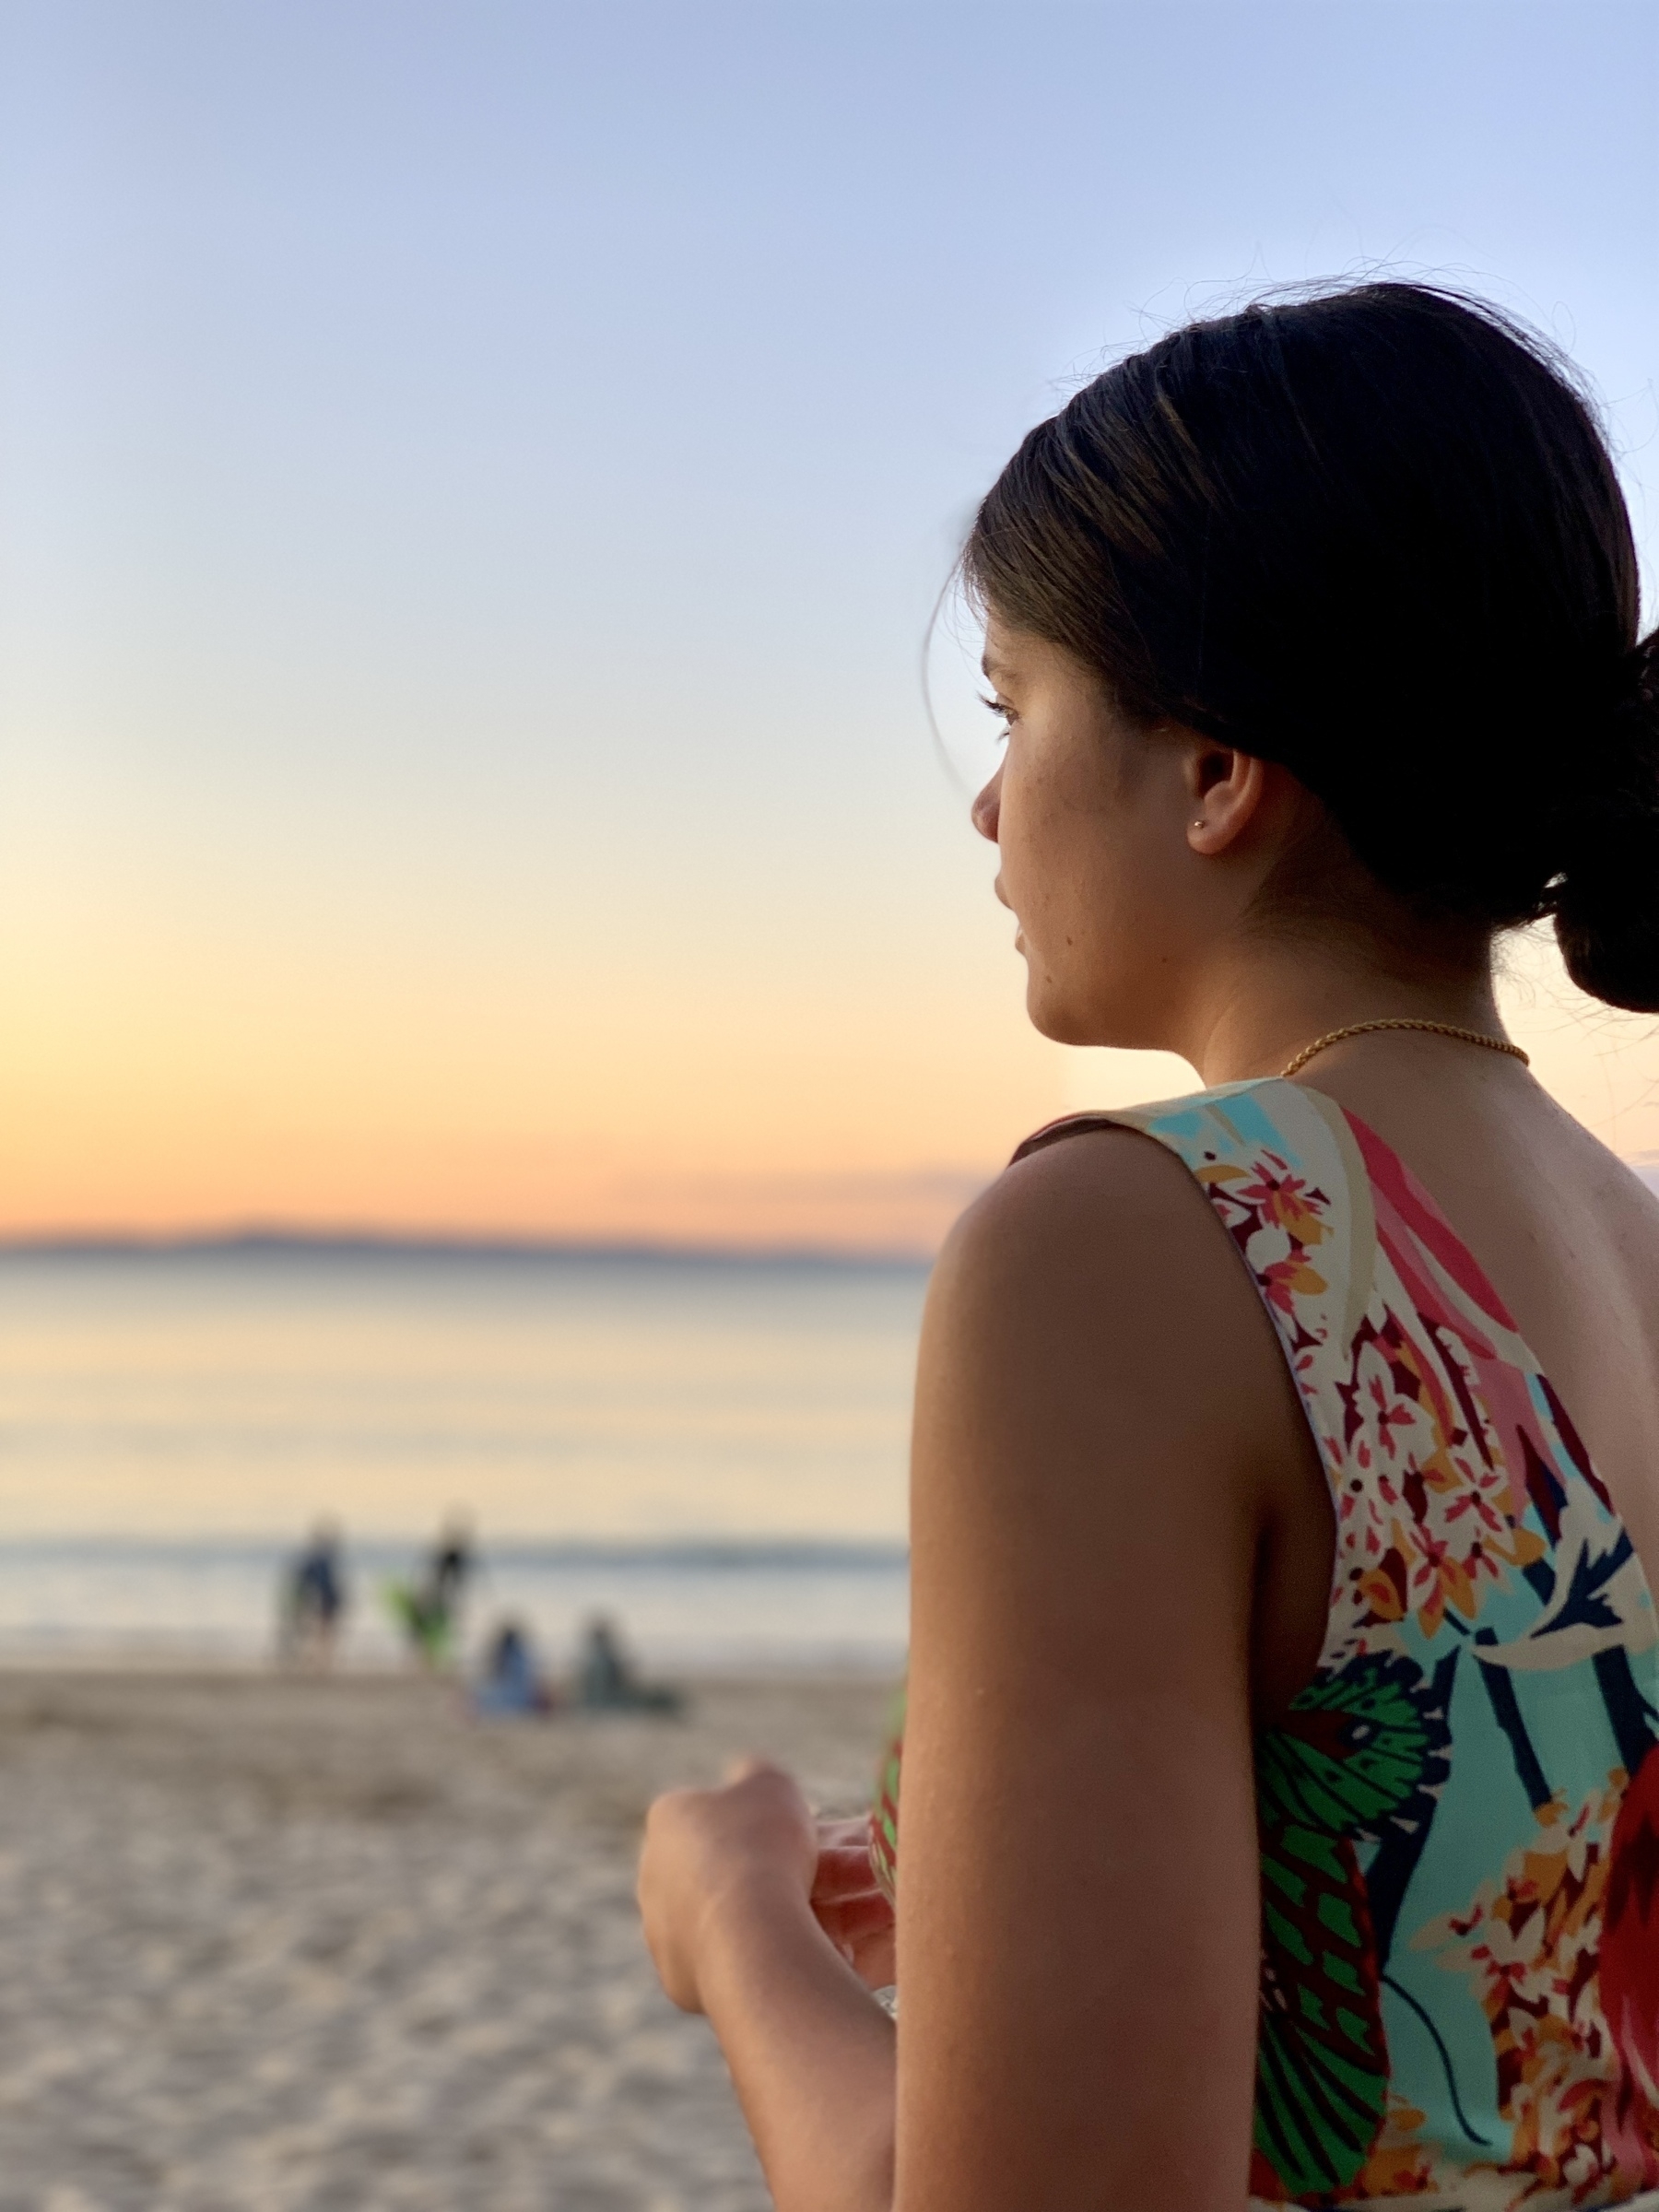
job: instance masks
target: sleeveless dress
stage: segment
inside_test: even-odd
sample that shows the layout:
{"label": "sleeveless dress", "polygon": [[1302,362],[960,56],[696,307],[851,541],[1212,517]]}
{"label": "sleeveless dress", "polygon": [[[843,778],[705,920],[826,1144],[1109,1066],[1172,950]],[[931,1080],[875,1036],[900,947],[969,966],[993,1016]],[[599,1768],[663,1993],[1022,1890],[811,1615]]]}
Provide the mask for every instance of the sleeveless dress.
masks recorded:
{"label": "sleeveless dress", "polygon": [[[1119,1124],[1152,1137],[1186,1163],[1232,1240],[1275,1325],[1331,1485],[1337,1535],[1327,1630],[1317,1673],[1286,1720],[1256,1739],[1262,1948],[1252,2203],[1407,2206],[1415,2212],[1554,2212],[1632,2201],[1658,2206],[1659,2073],[1659,1626],[1640,1559],[1562,1406],[1490,1285],[1421,1186],[1366,1125],[1318,1092],[1273,1077],[1130,1112],[1075,1116],[1030,1138],[1016,1159],[1077,1131]],[[896,1896],[902,1719],[872,1814],[872,1854],[882,1884]]]}

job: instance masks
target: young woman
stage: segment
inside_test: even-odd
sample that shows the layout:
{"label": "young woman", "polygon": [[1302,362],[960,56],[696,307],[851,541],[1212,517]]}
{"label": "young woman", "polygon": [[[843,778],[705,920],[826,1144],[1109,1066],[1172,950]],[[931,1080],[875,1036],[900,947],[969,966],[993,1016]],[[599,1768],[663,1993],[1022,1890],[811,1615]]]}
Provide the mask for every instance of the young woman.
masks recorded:
{"label": "young woman", "polygon": [[[1547,348],[1478,302],[1380,283],[1186,327],[1100,378],[1028,438],[980,510],[965,566],[989,621],[985,669],[1008,747],[973,816],[996,842],[1037,1028],[1062,1041],[1175,1050],[1206,1088],[1170,1105],[1075,1118],[1039,1134],[959,1224],[936,1266],[924,1332],[914,1430],[912,1655],[907,1726],[867,1844],[819,1830],[795,1785],[770,1768],[654,1807],[641,1875],[646,1932],[667,1992],[721,2036],[780,2212],[1241,2212],[1247,2200],[1555,2211],[1659,2189],[1659,1204],[1539,1087],[1500,1024],[1490,977],[1498,933],[1550,915],[1577,982],[1613,1006],[1659,1010],[1659,645],[1641,643],[1629,519],[1593,412]],[[896,2025],[865,1986],[897,1978]]]}

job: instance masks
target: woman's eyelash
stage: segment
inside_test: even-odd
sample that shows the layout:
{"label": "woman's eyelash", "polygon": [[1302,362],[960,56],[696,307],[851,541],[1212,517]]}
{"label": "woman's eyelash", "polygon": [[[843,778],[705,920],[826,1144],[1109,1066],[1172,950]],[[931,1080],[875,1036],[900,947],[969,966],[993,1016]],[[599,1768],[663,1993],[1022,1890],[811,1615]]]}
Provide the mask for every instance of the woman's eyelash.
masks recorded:
{"label": "woman's eyelash", "polygon": [[994,696],[980,694],[981,703],[1003,720],[1006,724],[1013,720],[1011,709],[1004,702]]}

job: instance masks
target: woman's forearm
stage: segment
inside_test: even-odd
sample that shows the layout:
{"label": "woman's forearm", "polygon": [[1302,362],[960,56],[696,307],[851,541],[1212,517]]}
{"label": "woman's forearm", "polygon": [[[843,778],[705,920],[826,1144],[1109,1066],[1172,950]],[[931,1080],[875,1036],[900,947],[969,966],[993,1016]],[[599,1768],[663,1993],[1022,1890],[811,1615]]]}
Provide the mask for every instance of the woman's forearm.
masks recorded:
{"label": "woman's forearm", "polygon": [[742,1894],[713,1914],[700,1951],[699,1985],[702,2004],[719,2037],[779,2212],[891,2212],[895,2131],[895,2035],[891,2020],[826,1938],[804,1897],[780,1888]]}

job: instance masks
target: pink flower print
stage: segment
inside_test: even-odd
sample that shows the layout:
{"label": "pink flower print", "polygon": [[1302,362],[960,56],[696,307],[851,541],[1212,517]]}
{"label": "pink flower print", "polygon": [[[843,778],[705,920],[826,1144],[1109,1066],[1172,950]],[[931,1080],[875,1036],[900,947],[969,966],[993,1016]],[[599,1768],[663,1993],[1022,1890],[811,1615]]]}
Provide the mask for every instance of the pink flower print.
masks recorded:
{"label": "pink flower print", "polygon": [[1245,1172],[1249,1179],[1236,1185],[1235,1194],[1240,1202],[1252,1207],[1262,1220],[1283,1227],[1296,1242],[1308,1246],[1323,1241],[1327,1233],[1323,1216],[1330,1211],[1328,1196],[1290,1170],[1287,1162],[1276,1154],[1263,1153]]}

